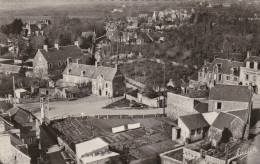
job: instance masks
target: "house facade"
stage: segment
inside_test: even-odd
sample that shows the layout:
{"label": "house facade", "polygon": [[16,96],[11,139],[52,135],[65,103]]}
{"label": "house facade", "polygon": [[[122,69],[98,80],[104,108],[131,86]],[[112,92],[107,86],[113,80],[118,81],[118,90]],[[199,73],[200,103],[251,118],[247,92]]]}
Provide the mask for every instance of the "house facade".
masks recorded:
{"label": "house facade", "polygon": [[250,90],[247,86],[233,85],[223,85],[219,84],[212,88],[211,88],[208,100],[209,107],[209,111],[217,111],[215,112],[227,111],[236,110],[247,109],[250,101],[251,94],[252,94]]}
{"label": "house facade", "polygon": [[77,84],[81,84],[91,82],[92,84],[92,93],[99,96],[112,97],[121,96],[124,94],[125,88],[125,79],[123,75],[117,68],[117,66],[114,68],[99,66],[98,67],[97,61],[95,65],[96,66],[81,64],[75,63],[71,63],[68,65],[63,73],[63,80],[68,83]]}
{"label": "house facade", "polygon": [[255,93],[259,93],[260,79],[260,57],[254,56],[250,56],[248,55],[246,59],[244,61],[240,68],[240,81],[242,85],[252,85],[253,88]]}
{"label": "house facade", "polygon": [[46,45],[45,44],[43,49],[39,49],[35,56],[33,60],[33,73],[37,76],[43,77],[49,75],[57,76],[61,76],[68,63],[72,62],[78,60],[76,61],[82,60],[84,55],[79,47],[79,44],[76,40],[75,45],[64,46],[60,46],[56,43],[54,48],[50,48]]}
{"label": "house facade", "polygon": [[180,116],[178,119],[178,128],[179,126],[181,130],[180,135],[181,139],[185,141],[192,142],[200,140],[206,137],[207,136],[207,132],[209,128],[209,124],[208,123],[204,118],[202,114],[192,114],[190,115]]}
{"label": "house facade", "polygon": [[233,61],[225,59],[215,58],[212,63],[205,61],[204,64],[198,72],[198,81],[206,83],[208,87],[212,87],[216,84],[234,84],[238,85],[240,81],[239,80],[239,75],[240,67],[242,64],[241,62]]}

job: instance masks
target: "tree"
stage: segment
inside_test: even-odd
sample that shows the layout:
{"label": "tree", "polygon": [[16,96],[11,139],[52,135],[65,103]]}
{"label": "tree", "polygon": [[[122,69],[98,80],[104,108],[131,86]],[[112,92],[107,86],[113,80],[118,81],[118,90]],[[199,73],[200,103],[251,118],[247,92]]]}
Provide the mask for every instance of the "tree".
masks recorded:
{"label": "tree", "polygon": [[15,35],[19,35],[23,29],[23,23],[21,19],[14,19],[14,21],[10,24],[2,25],[1,28],[0,28],[3,33],[7,35],[13,34]]}

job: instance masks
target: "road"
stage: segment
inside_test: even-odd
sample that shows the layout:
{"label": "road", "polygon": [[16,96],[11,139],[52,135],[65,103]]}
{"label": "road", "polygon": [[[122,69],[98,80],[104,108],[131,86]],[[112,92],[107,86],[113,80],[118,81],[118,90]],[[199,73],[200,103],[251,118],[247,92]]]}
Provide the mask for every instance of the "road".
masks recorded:
{"label": "road", "polygon": [[[163,109],[141,109],[143,110],[137,109],[131,109],[127,110],[127,109],[122,110],[104,109],[102,108],[107,105],[113,101],[116,101],[116,99],[110,99],[101,97],[97,97],[93,95],[91,95],[91,96],[76,100],[72,101],[64,101],[50,102],[49,105],[50,109],[48,118],[52,120],[55,119],[68,116],[69,115],[79,115],[83,112],[85,116],[106,115],[118,115],[122,114],[129,115],[137,115],[156,114],[161,114],[163,113]],[[38,103],[31,103],[29,104],[20,104],[16,105],[31,112],[38,118],[40,118],[40,104]]]}

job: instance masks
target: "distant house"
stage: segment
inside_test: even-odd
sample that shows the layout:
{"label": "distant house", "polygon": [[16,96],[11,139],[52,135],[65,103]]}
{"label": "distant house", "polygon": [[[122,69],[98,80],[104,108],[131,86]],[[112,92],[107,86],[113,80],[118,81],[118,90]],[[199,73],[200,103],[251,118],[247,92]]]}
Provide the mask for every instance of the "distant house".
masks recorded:
{"label": "distant house", "polygon": [[20,89],[15,89],[14,93],[16,98],[20,99],[23,98],[28,98],[29,96],[29,91],[26,90],[22,88],[18,88]]}
{"label": "distant house", "polygon": [[0,63],[0,73],[13,75],[17,77],[20,76],[25,76],[25,71],[22,67],[22,66],[8,64],[4,64]]}
{"label": "distant house", "polygon": [[56,87],[55,90],[56,95],[58,95],[60,97],[65,98],[69,98],[73,99],[78,98],[80,97],[81,91],[77,86],[70,86],[68,87]]}
{"label": "distant house", "polygon": [[204,64],[198,72],[198,81],[200,82],[204,82],[206,83],[208,87],[212,87],[216,84],[231,84],[231,85],[235,84],[239,84],[239,77],[240,67],[242,64],[241,62],[233,61],[226,59],[217,58],[211,63],[205,61]]}
{"label": "distant house", "polygon": [[211,88],[209,95],[208,101],[209,107],[209,111],[218,111],[218,112],[222,111],[226,111],[246,109],[248,108],[249,100],[250,102],[251,92],[249,88],[248,90],[248,86],[230,85],[216,85],[215,87]]}
{"label": "distant house", "polygon": [[244,61],[242,65],[241,63],[240,72],[240,81],[242,84],[243,85],[252,85],[255,93],[259,93],[260,87],[260,74],[259,76],[260,70],[260,57],[256,56],[250,56],[249,53],[247,57]]}
{"label": "distant house", "polygon": [[83,58],[84,55],[79,47],[79,44],[76,40],[75,45],[64,46],[60,46],[56,43],[54,48],[50,48],[49,49],[47,45],[44,45],[44,49],[39,49],[35,56],[33,60],[33,71],[36,76],[43,76],[52,75],[61,76],[66,66],[71,62],[76,60],[78,61]]}
{"label": "distant house", "polygon": [[[221,139],[223,135],[223,131],[225,130],[229,132],[230,133],[229,137],[232,137],[236,139],[241,139],[243,135],[247,118],[247,110],[237,110],[239,111],[221,112],[220,112],[218,116],[213,123],[209,130],[209,134],[208,135],[212,144],[216,146],[220,141],[221,143]],[[247,134],[245,134],[245,137],[249,135]]]}
{"label": "distant house", "polygon": [[82,64],[72,63],[69,64],[66,68],[63,73],[63,80],[68,83],[80,84],[85,83],[91,82],[92,84],[92,93],[96,95],[110,97],[122,96],[124,94],[125,86],[124,78],[123,74],[117,69],[117,65],[115,68],[106,67],[102,66],[98,66],[97,61],[95,65],[96,66]]}
{"label": "distant house", "polygon": [[37,35],[35,36],[42,35],[43,37],[44,31],[43,33],[44,28],[45,28],[49,25],[51,24],[50,20],[39,20],[41,21],[36,21],[33,23],[32,24],[30,20],[28,23],[28,25],[27,23],[24,29],[24,33],[28,35],[26,36]]}
{"label": "distant house", "polygon": [[191,142],[197,141],[202,139],[206,137],[209,128],[209,124],[208,123],[205,119],[202,114],[192,114],[190,115],[180,116],[178,119],[178,128],[179,126],[181,130],[180,135],[181,139],[185,141],[188,140]]}

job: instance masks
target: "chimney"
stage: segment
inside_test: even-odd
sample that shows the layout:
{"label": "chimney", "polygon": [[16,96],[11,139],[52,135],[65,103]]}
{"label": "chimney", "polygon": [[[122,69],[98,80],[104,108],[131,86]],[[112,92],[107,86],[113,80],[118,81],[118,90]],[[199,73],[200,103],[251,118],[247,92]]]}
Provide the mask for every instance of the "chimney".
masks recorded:
{"label": "chimney", "polygon": [[80,59],[77,58],[76,61],[77,64],[79,64]]}
{"label": "chimney", "polygon": [[68,66],[71,62],[71,57],[68,57],[67,60],[67,64]]}
{"label": "chimney", "polygon": [[59,50],[59,44],[56,44],[54,45],[57,50]]}
{"label": "chimney", "polygon": [[98,62],[96,60],[95,62],[95,68],[99,67],[98,66]]}
{"label": "chimney", "polygon": [[44,50],[48,52],[48,45],[44,45],[43,48]]}
{"label": "chimney", "polygon": [[247,51],[247,58],[251,57],[250,56],[250,51]]}
{"label": "chimney", "polygon": [[79,41],[75,41],[74,44],[75,45],[78,47],[79,47]]}
{"label": "chimney", "polygon": [[43,37],[43,33],[45,32],[41,31],[40,32]]}
{"label": "chimney", "polygon": [[115,66],[116,70],[118,67],[116,63]]}

